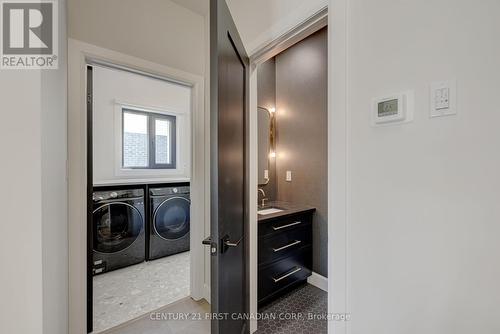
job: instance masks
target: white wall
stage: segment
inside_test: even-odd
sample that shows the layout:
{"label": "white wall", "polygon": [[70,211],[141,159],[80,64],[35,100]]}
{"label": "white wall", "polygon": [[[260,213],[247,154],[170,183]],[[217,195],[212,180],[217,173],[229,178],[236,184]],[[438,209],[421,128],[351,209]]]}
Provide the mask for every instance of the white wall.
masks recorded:
{"label": "white wall", "polygon": [[[93,176],[95,185],[115,183],[184,181],[189,180],[191,168],[190,160],[191,152],[191,88],[184,86],[128,72],[95,66],[93,73],[93,97],[94,101],[93,110]],[[176,169],[160,170],[122,169],[122,113],[121,108],[124,104],[132,109],[136,107],[140,107],[157,112],[165,112],[176,117],[177,146],[176,153]]]}
{"label": "white wall", "polygon": [[2,271],[0,278],[0,285],[2,300],[0,304],[0,333],[40,333],[42,326],[42,249],[41,156],[41,130],[40,125],[41,119],[41,71],[27,71],[3,70],[0,75],[0,81],[2,120],[0,124],[0,150],[2,157],[0,180],[2,187],[0,194],[0,204],[2,212],[2,233],[4,237],[0,245],[0,255]]}
{"label": "white wall", "polygon": [[[405,0],[349,0],[348,5],[348,73],[348,204],[350,255],[350,333],[410,334],[415,333],[500,333],[498,317],[500,294],[500,244],[498,240],[500,233],[500,152],[500,111],[497,99],[500,85],[499,2],[494,0],[476,1],[439,0],[431,1]],[[385,93],[405,90],[416,89],[415,119],[410,125],[370,128],[369,115],[370,99]],[[431,82],[456,78],[458,83],[458,116],[429,119],[429,86]]]}
{"label": "white wall", "polygon": [[0,151],[3,157],[0,169],[0,183],[2,187],[0,194],[0,209],[2,213],[2,241],[0,245],[0,264],[2,271],[0,278],[0,333],[34,333],[67,334],[67,247],[66,164],[66,59],[65,52],[66,28],[64,19],[65,1],[59,1],[59,70],[0,70],[0,108],[2,115],[0,126]]}
{"label": "white wall", "polygon": [[68,33],[71,38],[112,50],[198,75],[203,75],[205,69],[204,28],[204,17],[168,0],[147,0],[143,1],[129,0],[84,0],[68,0]]}

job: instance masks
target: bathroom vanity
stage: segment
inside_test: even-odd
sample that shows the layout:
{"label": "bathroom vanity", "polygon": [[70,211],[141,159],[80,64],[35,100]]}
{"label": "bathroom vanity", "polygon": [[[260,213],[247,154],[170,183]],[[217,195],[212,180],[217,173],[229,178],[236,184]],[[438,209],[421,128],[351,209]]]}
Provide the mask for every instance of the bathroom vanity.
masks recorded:
{"label": "bathroom vanity", "polygon": [[315,208],[303,206],[298,206],[283,202],[271,202],[265,208],[259,209],[258,220],[258,298],[259,306],[267,303],[299,284],[305,282],[312,272],[312,220]]}

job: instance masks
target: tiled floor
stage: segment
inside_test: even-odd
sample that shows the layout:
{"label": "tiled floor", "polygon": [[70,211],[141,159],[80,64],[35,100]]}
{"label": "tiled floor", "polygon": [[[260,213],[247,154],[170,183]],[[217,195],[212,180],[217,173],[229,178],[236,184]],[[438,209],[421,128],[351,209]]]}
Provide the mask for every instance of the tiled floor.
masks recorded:
{"label": "tiled floor", "polygon": [[197,302],[188,297],[174,303],[168,306],[144,316],[132,322],[127,323],[104,333],[107,334],[210,334],[210,320],[181,320],[177,319],[173,320],[155,320],[161,319],[162,315],[174,314],[173,315],[190,313],[203,314],[210,312],[210,305],[204,300]]}
{"label": "tiled floor", "polygon": [[189,296],[190,272],[190,261],[189,252],[186,252],[147,262],[95,276],[93,281],[94,297],[94,333],[100,332],[141,316]]}
{"label": "tiled floor", "polygon": [[[170,298],[175,298],[183,293],[189,294],[189,252],[170,257],[109,273],[108,278],[104,275],[96,276],[94,283],[94,290],[97,282],[99,289],[106,287],[116,292],[100,299],[99,312],[105,321],[95,322],[103,328],[98,330],[104,334],[210,334],[210,320],[200,320],[171,318],[164,319],[173,316],[178,317],[179,314],[204,314],[210,312],[210,306],[206,301],[196,302],[189,297],[177,297],[177,302],[165,302]],[[274,315],[277,319],[267,319],[259,320],[257,334],[320,334],[327,333],[327,320],[307,320],[312,315],[318,316],[327,313],[327,293],[313,286],[307,284],[299,287],[259,310],[265,316],[271,317]],[[172,289],[180,294],[164,293],[167,284],[163,279],[165,270],[176,271],[176,275],[184,272],[187,284],[185,289]],[[113,272],[118,274],[125,269],[130,280],[127,286],[129,293],[117,297],[117,291],[121,291],[123,286],[112,287],[113,283]],[[143,282],[144,275],[157,278],[154,291],[148,291],[149,287],[132,282]],[[279,317],[285,315],[294,315],[295,319],[286,319]],[[119,275],[114,279],[123,279],[123,275]],[[163,302],[166,307],[155,306]],[[142,294],[147,294],[140,298],[133,297]]]}
{"label": "tiled floor", "polygon": [[[311,285],[306,284],[287,294],[273,302],[263,307],[259,312],[263,313],[264,319],[258,321],[258,334],[320,334],[327,333],[327,320],[309,320],[311,315],[319,316],[327,313],[327,293]],[[291,316],[295,316],[296,319],[285,320],[284,314]],[[277,320],[265,319],[266,315],[270,317],[275,314]],[[279,319],[282,314],[283,319]]]}

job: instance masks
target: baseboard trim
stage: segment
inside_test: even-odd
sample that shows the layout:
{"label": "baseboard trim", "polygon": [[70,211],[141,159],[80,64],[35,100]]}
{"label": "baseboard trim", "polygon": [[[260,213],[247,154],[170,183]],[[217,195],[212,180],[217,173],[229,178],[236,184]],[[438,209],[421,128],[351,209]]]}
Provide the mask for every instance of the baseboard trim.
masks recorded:
{"label": "baseboard trim", "polygon": [[205,282],[204,287],[204,297],[203,297],[210,305],[211,303],[211,287],[207,284]]}
{"label": "baseboard trim", "polygon": [[326,292],[328,291],[328,279],[325,277],[320,275],[315,272],[312,272],[312,274],[307,280],[308,283]]}

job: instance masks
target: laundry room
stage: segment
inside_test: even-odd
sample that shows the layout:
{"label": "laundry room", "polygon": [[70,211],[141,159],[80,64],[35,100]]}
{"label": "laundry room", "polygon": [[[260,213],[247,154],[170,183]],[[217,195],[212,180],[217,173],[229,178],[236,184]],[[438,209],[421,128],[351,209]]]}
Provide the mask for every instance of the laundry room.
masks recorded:
{"label": "laundry room", "polygon": [[191,85],[165,76],[155,75],[100,61],[89,62],[86,69],[88,133],[88,176],[89,180],[88,199],[88,217],[87,274],[89,295],[87,309],[92,318],[88,320],[94,333],[102,332],[131,321],[146,314],[191,297],[191,289],[197,289],[193,277],[203,275],[204,267],[193,254],[192,245],[202,248],[201,243],[193,240],[197,228],[203,233],[203,222],[193,223],[192,216],[191,182],[193,89]]}

